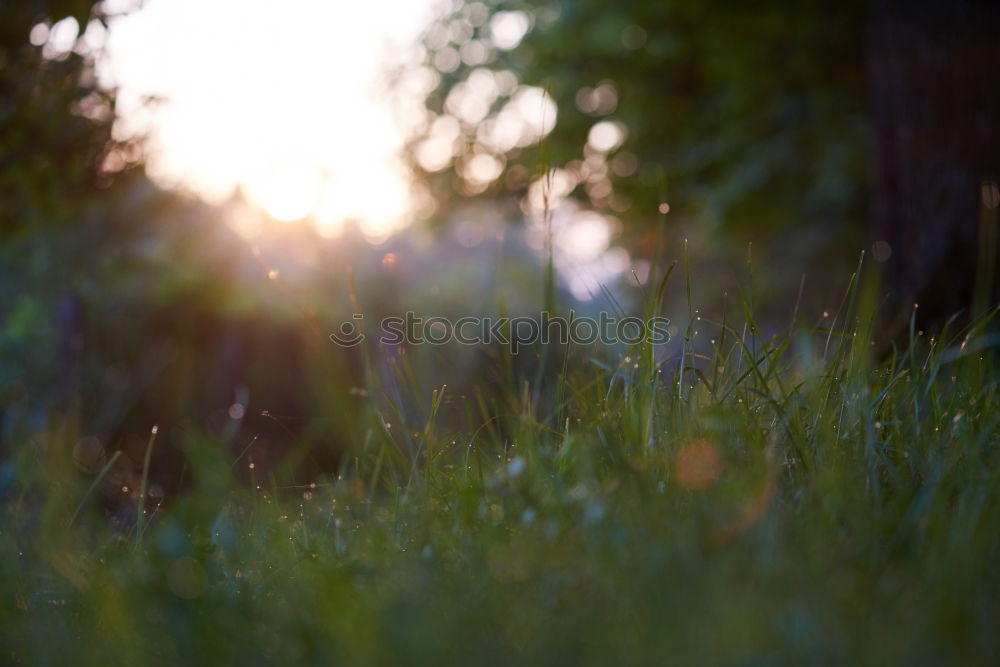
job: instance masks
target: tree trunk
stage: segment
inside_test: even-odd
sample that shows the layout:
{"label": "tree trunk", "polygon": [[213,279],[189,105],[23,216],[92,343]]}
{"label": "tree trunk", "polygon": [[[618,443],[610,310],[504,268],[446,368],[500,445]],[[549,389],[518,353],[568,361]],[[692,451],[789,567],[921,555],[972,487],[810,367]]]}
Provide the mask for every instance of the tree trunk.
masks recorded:
{"label": "tree trunk", "polygon": [[[1000,12],[994,3],[967,1],[948,2],[880,2],[874,10],[870,44],[870,67],[877,147],[876,260],[885,261],[885,278],[898,323],[907,321],[913,303],[918,303],[921,321],[938,321],[970,306],[976,286],[977,263],[996,251],[996,235],[981,242],[982,224],[996,218],[995,182],[1000,169]],[[996,271],[980,287],[980,299],[991,304],[997,292]]]}

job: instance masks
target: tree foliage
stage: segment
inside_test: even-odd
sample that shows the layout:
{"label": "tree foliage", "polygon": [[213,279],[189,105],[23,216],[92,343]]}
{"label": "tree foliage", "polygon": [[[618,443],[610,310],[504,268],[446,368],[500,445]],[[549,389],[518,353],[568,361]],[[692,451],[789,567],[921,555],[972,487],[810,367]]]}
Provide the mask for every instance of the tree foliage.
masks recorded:
{"label": "tree foliage", "polygon": [[[112,139],[115,93],[101,86],[95,71],[97,46],[84,46],[83,33],[97,33],[107,26],[101,4],[86,0],[37,0],[4,4],[0,14],[0,171],[0,227],[5,234],[20,233],[76,218],[83,201],[94,197],[99,189],[108,184],[107,169],[119,170],[136,157],[134,149]],[[60,33],[59,45],[54,44],[56,32]]]}
{"label": "tree foliage", "polygon": [[[731,230],[782,231],[807,223],[833,230],[854,229],[865,215],[866,159],[870,139],[865,100],[865,3],[818,0],[794,4],[772,2],[753,6],[719,2],[626,2],[611,4],[597,0],[530,3],[492,0],[447,6],[424,36],[425,68],[438,73],[424,102],[430,113],[410,143],[411,162],[441,202],[469,194],[520,195],[545,167],[561,168],[571,175],[572,194],[596,209],[620,214],[628,221],[654,220],[661,203],[668,202],[672,212]],[[542,87],[558,106],[555,128],[540,144],[511,146],[491,140],[491,131],[524,86]],[[420,157],[436,132],[456,126],[448,117],[457,117],[458,134],[447,166]],[[478,153],[493,156],[504,168],[485,186],[469,176],[469,162]],[[522,16],[529,30],[516,45],[509,44],[511,28]],[[521,87],[490,86],[484,72],[503,84],[504,71],[513,73]],[[466,100],[475,90],[488,109]]]}

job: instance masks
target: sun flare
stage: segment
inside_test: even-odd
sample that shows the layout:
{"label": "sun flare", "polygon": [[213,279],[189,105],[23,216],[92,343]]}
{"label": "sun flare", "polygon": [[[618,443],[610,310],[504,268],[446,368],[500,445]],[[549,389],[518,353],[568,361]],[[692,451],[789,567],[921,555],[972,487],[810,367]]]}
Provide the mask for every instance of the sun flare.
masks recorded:
{"label": "sun flare", "polygon": [[317,169],[306,164],[292,162],[266,171],[258,177],[251,177],[246,184],[250,199],[278,221],[293,221],[307,217],[314,211],[322,183]]}
{"label": "sun flare", "polygon": [[[429,1],[393,0],[376,5],[331,3],[313,0],[218,0],[207,4],[198,0],[148,0],[140,9],[115,20],[103,75],[120,88],[121,132],[148,135],[150,175],[166,185],[185,187],[212,201],[225,201],[237,187],[245,192],[250,202],[278,221],[312,220],[320,233],[331,237],[351,221],[372,239],[382,238],[405,223],[410,206],[409,181],[396,158],[403,136],[380,82],[385,65],[405,59],[406,49],[431,15]],[[150,107],[146,102],[151,95],[162,101]]]}

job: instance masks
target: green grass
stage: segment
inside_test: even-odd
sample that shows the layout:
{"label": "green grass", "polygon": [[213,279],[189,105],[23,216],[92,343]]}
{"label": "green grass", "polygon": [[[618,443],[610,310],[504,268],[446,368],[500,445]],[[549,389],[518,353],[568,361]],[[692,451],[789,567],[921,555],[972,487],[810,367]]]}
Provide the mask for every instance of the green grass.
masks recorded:
{"label": "green grass", "polygon": [[[546,352],[552,372],[521,377],[507,358],[507,387],[481,386],[462,403],[444,387],[425,397],[426,410],[405,420],[369,372],[367,413],[357,415],[358,436],[338,475],[295,490],[276,477],[241,486],[217,442],[195,439],[188,452],[194,488],[152,510],[139,499],[140,525],[114,527],[100,517],[88,480],[68,469],[69,425],[54,427],[45,446],[26,446],[2,510],[0,550],[0,632],[4,662],[59,664],[289,664],[662,664],[991,663],[1000,647],[1000,431],[993,312],[965,327],[954,321],[932,336],[911,329],[908,342],[878,361],[873,354],[874,308],[854,280],[839,311],[816,323],[797,310],[789,329],[768,338],[758,333],[749,296],[722,322],[700,321],[694,310],[665,362],[646,345],[631,350],[553,349]],[[459,426],[441,416],[444,404],[469,407]],[[647,314],[657,310],[662,288],[649,296]]]}

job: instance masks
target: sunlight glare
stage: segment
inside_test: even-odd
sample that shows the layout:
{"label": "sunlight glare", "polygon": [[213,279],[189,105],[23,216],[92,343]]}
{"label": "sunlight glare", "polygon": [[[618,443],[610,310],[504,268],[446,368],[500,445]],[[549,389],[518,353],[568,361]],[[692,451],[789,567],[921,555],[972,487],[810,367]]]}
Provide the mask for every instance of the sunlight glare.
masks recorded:
{"label": "sunlight glare", "polygon": [[[390,0],[377,4],[328,2],[317,0],[147,0],[140,9],[110,22],[108,59],[101,67],[106,83],[119,85],[120,135],[146,135],[149,151],[148,172],[161,184],[186,188],[211,201],[224,202],[238,186],[251,202],[278,220],[297,220],[313,215],[318,231],[329,237],[352,218],[369,237],[380,238],[405,223],[410,185],[396,157],[404,137],[381,85],[382,68],[406,58],[405,50],[430,18],[431,0]],[[146,101],[151,95],[162,100],[151,107]]]}
{"label": "sunlight glare", "polygon": [[319,172],[316,167],[296,162],[290,162],[269,169],[257,176],[250,176],[246,183],[251,201],[263,208],[274,218],[281,221],[292,221],[301,219],[313,212],[319,196],[322,183]]}
{"label": "sunlight glare", "polygon": [[[366,170],[342,170],[336,173],[328,173],[322,188],[315,214],[315,223],[320,234],[327,237],[336,235],[349,220],[355,222],[369,241],[381,242],[400,227],[410,201],[410,194],[404,178],[396,172],[392,165],[375,165]],[[386,178],[382,174],[389,174],[394,177]]]}

